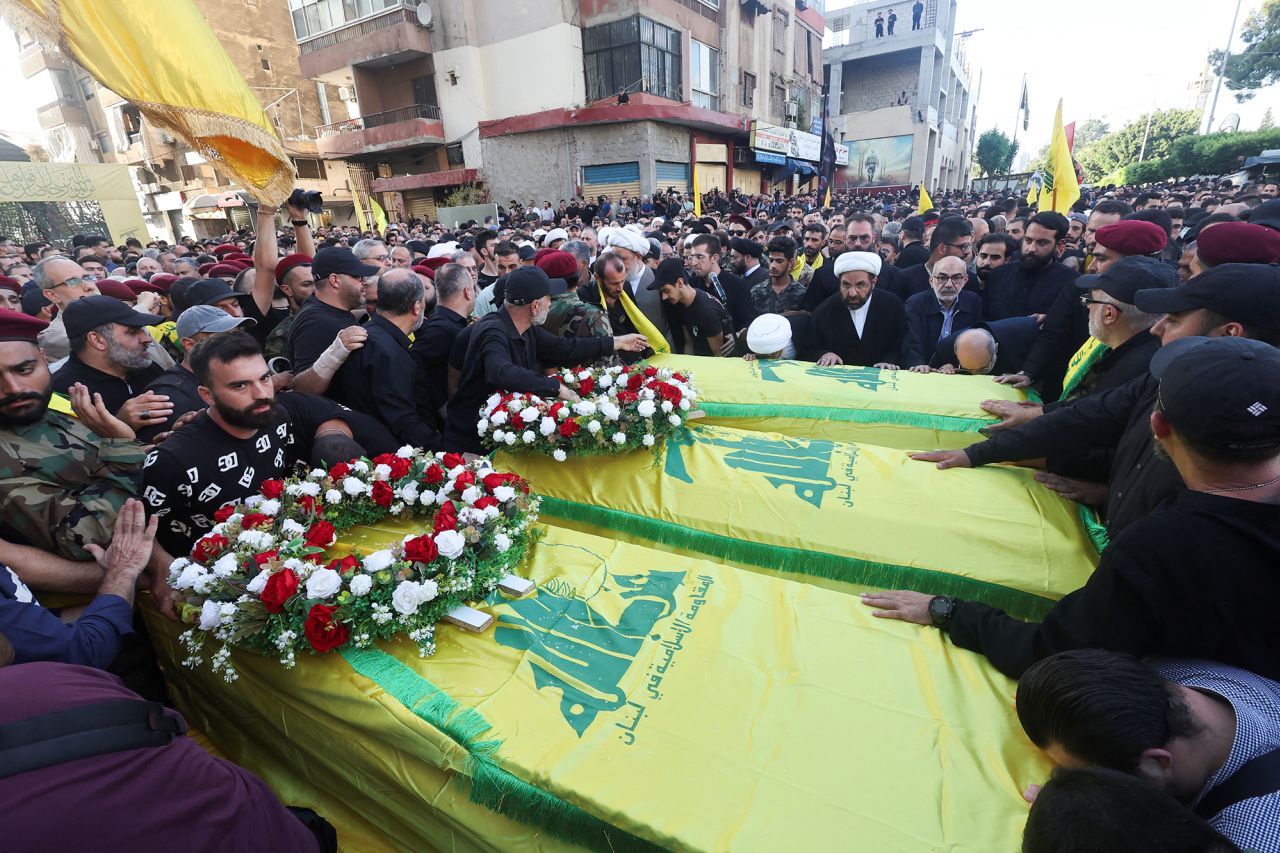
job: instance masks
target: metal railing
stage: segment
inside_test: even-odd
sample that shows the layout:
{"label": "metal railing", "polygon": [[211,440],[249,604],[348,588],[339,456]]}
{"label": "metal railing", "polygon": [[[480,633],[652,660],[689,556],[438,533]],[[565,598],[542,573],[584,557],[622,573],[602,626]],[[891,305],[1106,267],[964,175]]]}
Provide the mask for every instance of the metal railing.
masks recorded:
{"label": "metal railing", "polygon": [[326,138],[345,133],[365,130],[370,128],[379,127],[415,119],[430,119],[439,120],[441,116],[439,107],[427,105],[411,105],[411,106],[394,109],[372,114],[358,118],[316,127],[316,138]]}

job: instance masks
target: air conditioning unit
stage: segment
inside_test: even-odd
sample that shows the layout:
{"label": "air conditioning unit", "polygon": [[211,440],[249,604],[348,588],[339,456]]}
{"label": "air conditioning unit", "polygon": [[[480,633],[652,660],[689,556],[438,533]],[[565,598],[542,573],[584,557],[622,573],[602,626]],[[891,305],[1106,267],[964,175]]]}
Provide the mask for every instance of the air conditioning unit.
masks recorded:
{"label": "air conditioning unit", "polygon": [[737,147],[734,150],[734,155],[733,164],[735,168],[741,168],[752,167],[755,165],[754,154],[751,148]]}
{"label": "air conditioning unit", "polygon": [[352,87],[344,86],[338,86],[338,98],[342,101],[350,102],[355,100],[354,92]]}
{"label": "air conditioning unit", "polygon": [[795,100],[787,100],[784,104],[784,112],[785,118],[789,121],[794,121],[798,119],[799,106],[799,102]]}

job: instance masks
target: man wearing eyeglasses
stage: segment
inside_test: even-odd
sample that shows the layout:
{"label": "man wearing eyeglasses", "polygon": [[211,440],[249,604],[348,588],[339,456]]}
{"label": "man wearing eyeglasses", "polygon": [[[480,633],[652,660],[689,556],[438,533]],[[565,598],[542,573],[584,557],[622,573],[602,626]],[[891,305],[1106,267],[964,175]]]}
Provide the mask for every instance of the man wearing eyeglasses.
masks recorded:
{"label": "man wearing eyeglasses", "polygon": [[937,261],[930,276],[931,290],[913,295],[906,301],[907,329],[902,365],[914,372],[927,373],[934,369],[929,360],[935,355],[938,341],[969,328],[982,320],[981,300],[977,293],[964,289],[969,276],[963,259],[949,255]]}
{"label": "man wearing eyeglasses", "polygon": [[94,279],[81,265],[64,257],[55,256],[40,262],[32,268],[33,280],[47,299],[57,307],[58,314],[48,327],[39,333],[38,342],[47,359],[51,362],[61,361],[70,355],[69,339],[64,324],[63,314],[67,306],[78,299],[100,294]]}
{"label": "man wearing eyeglasses", "polygon": [[[879,286],[898,295],[904,302],[916,294],[929,292],[932,288],[932,278],[934,267],[941,258],[955,257],[967,264],[972,255],[974,242],[972,224],[965,218],[958,216],[947,216],[940,220],[928,239],[930,252],[928,257],[923,263],[900,270],[895,279]],[[977,292],[977,283],[966,278],[966,286]]]}

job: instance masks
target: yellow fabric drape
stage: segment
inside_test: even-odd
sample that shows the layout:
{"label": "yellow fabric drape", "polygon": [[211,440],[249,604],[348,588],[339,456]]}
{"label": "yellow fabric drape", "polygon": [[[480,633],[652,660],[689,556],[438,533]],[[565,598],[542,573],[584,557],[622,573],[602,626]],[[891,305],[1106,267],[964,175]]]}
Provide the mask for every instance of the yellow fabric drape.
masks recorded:
{"label": "yellow fabric drape", "polygon": [[1043,183],[1035,203],[1040,211],[1052,210],[1066,215],[1081,195],[1070,149],[1067,142],[1062,120],[1063,103],[1060,99],[1055,116],[1052,139],[1049,147],[1047,164],[1043,174]]}
{"label": "yellow fabric drape", "polygon": [[[665,337],[648,319],[630,298],[624,287],[619,296],[624,310],[637,332],[645,336],[651,348],[657,353],[670,353],[670,348]],[[597,280],[597,285],[601,307],[607,311],[608,304],[605,298],[602,287]]]}
{"label": "yellow fabric drape", "polygon": [[385,212],[377,200],[371,197],[372,212],[375,225],[380,236],[384,234],[388,224]]}
{"label": "yellow fabric drape", "polygon": [[917,211],[917,215],[921,215],[930,210],[935,208],[922,180],[919,190],[919,201]]}
{"label": "yellow fabric drape", "polygon": [[265,204],[278,205],[289,195],[293,181],[293,166],[273,126],[256,97],[226,53],[193,0],[110,0],[0,0],[0,12],[15,25],[29,28],[45,43],[57,45],[103,85],[134,105],[152,123],[180,137]]}

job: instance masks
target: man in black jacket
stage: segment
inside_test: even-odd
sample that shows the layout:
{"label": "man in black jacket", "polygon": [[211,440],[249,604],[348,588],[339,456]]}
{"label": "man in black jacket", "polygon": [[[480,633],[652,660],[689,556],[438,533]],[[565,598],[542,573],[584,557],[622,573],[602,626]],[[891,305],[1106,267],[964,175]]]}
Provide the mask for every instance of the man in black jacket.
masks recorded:
{"label": "man in black jacket", "polygon": [[1280,589],[1280,433],[1280,351],[1262,342],[1229,337],[1184,339],[1166,344],[1152,361],[1151,370],[1158,384],[1158,406],[1148,415],[1149,429],[1188,487],[1170,501],[1117,536],[1085,585],[1057,602],[1040,623],[1023,622],[981,603],[906,591],[865,594],[861,599],[883,617],[936,626],[949,633],[955,645],[982,653],[1002,672],[1016,679],[1035,662],[1065,650],[1098,648],[1134,654],[1208,658],[1274,679],[1280,678],[1280,643],[1270,611]]}
{"label": "man in black jacket", "polygon": [[467,326],[477,299],[476,285],[465,267],[452,263],[441,266],[437,271],[433,282],[438,304],[415,334],[410,353],[415,359],[418,370],[424,372],[433,395],[432,410],[437,413],[432,419],[433,425],[442,422],[439,414],[447,400],[448,378],[448,355],[456,338]]}
{"label": "man in black jacket", "polygon": [[1062,215],[1052,211],[1037,213],[1029,222],[1022,240],[1022,252],[1018,264],[1007,263],[990,274],[984,292],[985,311],[988,319],[996,320],[1010,317],[1036,315],[1041,322],[1062,289],[1077,277],[1077,273],[1056,261],[1057,254],[1064,246],[1068,223]]}
{"label": "man in black jacket", "polygon": [[878,254],[867,252],[845,252],[834,262],[833,270],[840,284],[839,292],[821,303],[814,312],[812,330],[814,350],[822,354],[817,363],[823,366],[842,364],[897,369],[902,359],[902,350],[906,334],[906,316],[902,301],[892,294],[875,292],[877,278],[883,262]]}
{"label": "man in black jacket", "polygon": [[956,256],[948,256],[935,261],[930,279],[931,289],[912,296],[906,300],[907,332],[902,365],[916,372],[929,373],[938,341],[948,336],[961,332],[982,320],[981,297],[965,288],[968,276],[964,260]]}
{"label": "man in black jacket", "polygon": [[481,319],[467,331],[468,341],[457,389],[447,405],[445,444],[449,451],[484,453],[476,429],[482,404],[495,391],[517,391],[574,402],[578,399],[576,393],[540,372],[542,365],[567,366],[589,363],[613,351],[640,351],[648,346],[643,335],[632,334],[619,337],[559,338],[539,329],[550,307],[550,281],[545,272],[536,267],[522,267],[507,275],[505,301],[499,310]]}
{"label": "man in black jacket", "polygon": [[[967,264],[973,253],[973,227],[969,220],[959,216],[948,216],[941,219],[935,227],[929,239],[930,254],[923,263],[899,270],[892,284],[881,282],[878,286],[883,290],[889,290],[905,302],[914,295],[928,292],[932,287],[931,277],[936,263],[944,257],[955,257]],[[979,283],[975,276],[968,275],[963,285],[974,293],[979,292]]]}

